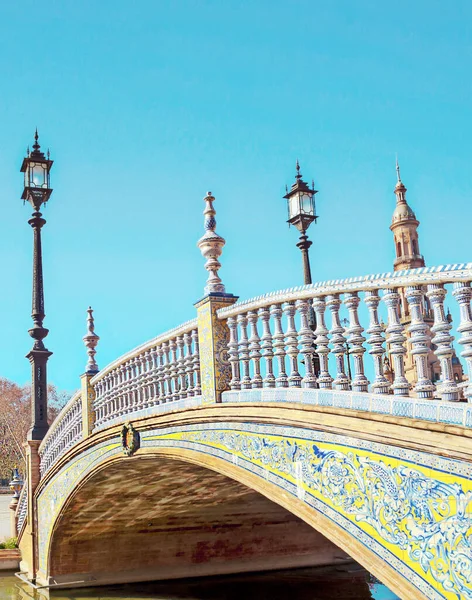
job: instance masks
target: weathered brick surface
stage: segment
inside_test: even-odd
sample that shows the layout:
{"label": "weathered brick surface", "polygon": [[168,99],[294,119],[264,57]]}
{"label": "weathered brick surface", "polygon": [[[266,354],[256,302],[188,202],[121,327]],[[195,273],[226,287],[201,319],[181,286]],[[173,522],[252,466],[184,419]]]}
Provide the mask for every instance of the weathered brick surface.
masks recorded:
{"label": "weathered brick surface", "polygon": [[[129,578],[167,578],[227,572],[249,571],[307,565],[330,564],[343,554],[339,549],[308,525],[278,505],[241,484],[207,469],[174,460],[138,458],[110,467],[93,477],[76,495],[55,533],[52,548],[51,577],[64,577],[71,574],[87,573],[99,578],[111,573],[129,573]],[[148,572],[142,577],[137,573]]]}

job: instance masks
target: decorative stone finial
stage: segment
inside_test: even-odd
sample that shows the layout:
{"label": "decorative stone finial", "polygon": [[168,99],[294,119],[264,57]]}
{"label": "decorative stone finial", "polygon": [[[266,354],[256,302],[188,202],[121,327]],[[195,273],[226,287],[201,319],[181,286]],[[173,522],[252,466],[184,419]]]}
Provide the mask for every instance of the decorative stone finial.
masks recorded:
{"label": "decorative stone finial", "polygon": [[87,321],[87,334],[83,338],[84,343],[87,349],[87,353],[89,357],[86,367],[86,373],[89,374],[99,373],[99,368],[95,360],[96,347],[100,338],[94,331],[94,324],[93,311],[90,306],[87,310],[88,314]]}
{"label": "decorative stone finial", "polygon": [[12,474],[12,479],[9,484],[10,489],[13,491],[13,498],[17,500],[19,498],[21,490],[23,486],[23,480],[22,480],[17,467],[14,467]]}
{"label": "decorative stone finial", "polygon": [[204,226],[206,231],[197,244],[203,256],[206,260],[205,267],[209,273],[205,288],[205,294],[218,293],[225,293],[225,287],[218,274],[221,264],[218,259],[222,253],[222,249],[225,244],[225,240],[216,233],[216,222],[215,218],[216,212],[213,206],[215,199],[211,192],[208,192],[204,200],[206,204],[203,213],[205,217]]}

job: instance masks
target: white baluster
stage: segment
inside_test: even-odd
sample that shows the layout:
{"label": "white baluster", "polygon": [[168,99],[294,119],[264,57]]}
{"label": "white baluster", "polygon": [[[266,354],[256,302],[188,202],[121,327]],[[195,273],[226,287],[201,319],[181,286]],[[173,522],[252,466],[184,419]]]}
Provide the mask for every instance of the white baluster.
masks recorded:
{"label": "white baluster", "polygon": [[158,364],[158,382],[159,392],[158,396],[159,400],[159,404],[165,403],[166,397],[166,389],[165,372],[164,355],[163,346],[159,345],[157,348]]}
{"label": "white baluster", "polygon": [[229,361],[230,361],[232,372],[232,378],[230,382],[230,390],[241,390],[240,370],[238,338],[237,321],[235,317],[229,317],[227,322],[230,332],[230,340],[228,346]]}
{"label": "white baluster", "polygon": [[195,396],[201,396],[201,381],[200,362],[199,349],[198,330],[194,329],[192,332],[192,337],[194,350],[193,355],[193,361],[195,377]]}
{"label": "white baluster", "polygon": [[406,338],[403,333],[404,327],[400,321],[399,307],[400,305],[400,295],[393,289],[389,289],[384,292],[383,298],[388,310],[388,325],[386,329],[387,341],[393,360],[394,380],[392,387],[395,396],[409,396],[409,383],[405,377],[404,356],[406,353],[405,343]]}
{"label": "white baluster", "polygon": [[250,367],[249,348],[247,329],[248,322],[246,314],[239,314],[237,320],[240,328],[239,353],[242,363],[242,368],[243,376],[241,380],[241,389],[251,389]]}
{"label": "white baluster", "polygon": [[410,335],[412,348],[411,352],[415,362],[417,378],[417,382],[414,389],[419,398],[433,398],[435,387],[432,383],[429,377],[428,362],[428,357],[430,350],[430,338],[428,334],[429,326],[425,323],[423,315],[423,307],[424,293],[421,286],[410,286],[406,288],[406,297],[408,302],[411,319],[411,323],[408,328]]}
{"label": "white baluster", "polygon": [[272,336],[270,328],[270,311],[268,307],[259,308],[259,315],[262,321],[262,328],[261,347],[265,364],[265,376],[263,380],[263,387],[270,388],[275,388],[275,377],[273,371],[273,361],[274,355],[272,341]]}
{"label": "white baluster", "polygon": [[288,380],[290,387],[301,387],[301,377],[298,371],[298,356],[299,352],[298,347],[298,334],[295,325],[294,316],[296,311],[294,302],[287,302],[283,309],[287,317],[287,328],[285,334],[285,342],[291,366],[291,371]]}
{"label": "white baluster", "polygon": [[170,366],[171,370],[171,376],[173,392],[172,395],[172,401],[178,400],[180,391],[179,388],[179,379],[177,357],[177,344],[174,338],[169,341],[169,346],[171,354],[171,362]]}
{"label": "white baluster", "polygon": [[189,397],[193,397],[195,395],[194,388],[193,364],[192,357],[192,340],[190,332],[184,333],[184,342],[186,346],[185,368],[186,376],[188,384],[187,389],[187,393]]}
{"label": "white baluster", "polygon": [[302,387],[309,388],[317,388],[317,380],[314,373],[313,354],[315,350],[314,343],[314,334],[309,324],[310,304],[308,300],[298,300],[296,303],[296,307],[300,315],[301,326],[299,332],[301,346],[301,350],[305,367],[305,375],[302,380]]}
{"label": "white baluster", "polygon": [[438,390],[443,400],[450,401],[459,401],[459,390],[453,377],[452,358],[454,353],[452,344],[454,337],[449,334],[452,327],[446,317],[444,309],[444,300],[446,295],[446,291],[443,284],[429,284],[427,288],[427,296],[432,305],[434,316],[434,324],[431,329],[434,334],[432,341],[436,346],[434,352],[440,362],[441,370],[441,380],[438,386]]}
{"label": "white baluster", "polygon": [[344,329],[341,324],[339,313],[341,302],[338,294],[327,296],[327,305],[332,315],[331,328],[330,332],[331,338],[331,342],[333,346],[333,354],[335,355],[337,372],[333,383],[335,390],[349,390],[349,380],[345,372],[345,367],[344,356],[346,352],[346,339],[344,336]]}
{"label": "white baluster", "polygon": [[472,403],[472,318],[471,305],[472,291],[469,283],[461,282],[456,282],[454,285],[453,293],[459,305],[460,311],[460,324],[456,329],[461,335],[458,342],[463,348],[461,355],[466,361],[468,377],[468,384],[465,393],[469,403]]}
{"label": "white baluster", "polygon": [[186,387],[185,358],[184,347],[184,340],[182,335],[177,337],[177,344],[179,351],[178,365],[179,387],[179,398],[184,398],[187,396]]}
{"label": "white baluster", "polygon": [[169,344],[166,342],[162,343],[162,348],[164,360],[164,379],[165,397],[162,403],[166,403],[171,401],[173,392],[172,388],[171,369],[169,353]]}
{"label": "white baluster", "polygon": [[383,373],[383,359],[385,352],[384,345],[383,329],[379,322],[378,311],[378,306],[380,302],[379,294],[377,290],[367,291],[364,299],[369,309],[370,319],[369,328],[365,331],[369,336],[367,342],[371,347],[369,354],[373,357],[375,376],[372,386],[373,392],[377,394],[387,394],[391,385]]}
{"label": "white baluster", "polygon": [[263,383],[260,368],[261,352],[260,339],[257,328],[258,315],[256,311],[249,311],[247,315],[250,326],[251,334],[249,340],[249,356],[252,362],[254,374],[252,378],[252,388],[262,388]]}
{"label": "white baluster", "polygon": [[358,318],[358,306],[360,302],[357,291],[345,294],[344,302],[349,312],[349,327],[345,330],[348,335],[347,340],[351,347],[350,352],[354,358],[354,377],[352,381],[352,390],[360,392],[367,392],[369,382],[364,373],[363,355],[366,351],[363,345],[366,339],[362,335],[364,329],[360,324]]}
{"label": "white baluster", "polygon": [[285,368],[285,336],[282,327],[282,313],[281,304],[270,306],[270,312],[274,319],[274,332],[273,336],[274,354],[277,360],[278,368],[278,374],[276,378],[276,387],[288,387],[288,379]]}
{"label": "white baluster", "polygon": [[316,315],[316,323],[315,336],[316,351],[319,357],[320,363],[320,372],[318,378],[318,384],[321,389],[331,389],[333,380],[329,373],[328,367],[329,345],[328,330],[325,323],[325,313],[326,303],[324,298],[318,297],[313,299],[313,305]]}

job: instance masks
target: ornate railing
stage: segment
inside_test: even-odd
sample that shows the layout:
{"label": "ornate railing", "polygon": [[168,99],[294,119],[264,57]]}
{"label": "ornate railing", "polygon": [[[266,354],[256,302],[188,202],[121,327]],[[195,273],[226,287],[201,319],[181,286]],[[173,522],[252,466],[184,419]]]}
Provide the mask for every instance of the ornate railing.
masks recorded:
{"label": "ornate railing", "polygon": [[28,508],[28,487],[27,482],[25,479],[20,495],[16,512],[17,531],[18,537],[21,533],[26,520]]}
{"label": "ornate railing", "polygon": [[81,393],[77,392],[62,409],[50,427],[39,448],[40,460],[40,471],[42,476],[57,459],[82,438],[82,414]]}
{"label": "ornate railing", "polygon": [[185,398],[199,397],[201,393],[200,368],[197,321],[192,320],[142,345],[111,364],[92,379],[90,383],[94,386],[96,397],[93,407],[95,412],[95,427],[100,427],[119,417],[164,404],[172,403]]}
{"label": "ornate railing", "polygon": [[[425,406],[405,407],[399,412],[393,403],[408,397],[423,401],[439,400],[444,401],[472,400],[472,323],[471,300],[472,263],[331,281],[279,291],[219,309],[216,318],[227,322],[230,333],[227,355],[224,351],[210,359],[224,362],[229,358],[231,366],[231,379],[226,401],[244,401],[244,392],[248,390],[284,388],[349,392],[351,400],[302,394],[310,402],[358,408],[359,403],[373,411],[388,405],[392,414],[442,420],[448,411],[441,407],[432,412]],[[192,320],[142,345],[118,359],[89,380],[94,398],[91,408],[94,431],[131,416],[152,415],[165,411],[193,406],[201,401],[200,353],[197,320]],[[61,455],[82,438],[82,392],[75,395],[57,417],[40,446],[42,476]],[[452,311],[458,314],[457,339],[458,349],[454,347],[453,320],[445,311],[445,298],[458,305]],[[453,373],[458,360],[456,349],[465,360],[468,379],[459,382]],[[380,398],[375,403],[357,400],[353,395],[371,393]],[[430,352],[434,352],[439,379],[431,375]],[[468,423],[470,414],[453,416],[457,423]],[[389,403],[379,400],[388,394],[393,394]],[[405,377],[414,371],[414,385]],[[351,374],[350,356],[354,362]]]}
{"label": "ornate railing", "polygon": [[[245,390],[261,388],[314,388],[385,394],[391,391],[396,397],[413,396],[423,399],[460,400],[463,386],[453,378],[453,362],[456,358],[453,343],[451,316],[446,315],[444,304],[448,291],[447,284],[452,284],[451,299],[459,304],[460,319],[458,344],[462,347],[461,356],[465,359],[469,383],[465,389],[465,396],[472,401],[472,326],[471,299],[472,263],[441,267],[429,268],[326,282],[276,292],[218,310],[218,317],[226,320],[230,329],[229,355],[232,371],[231,390]],[[411,352],[417,380],[412,389],[405,376],[405,354]],[[440,366],[440,380],[433,383],[427,363],[432,348]],[[367,379],[364,361],[366,351],[372,358],[372,382]],[[368,320],[363,326],[360,321],[360,306],[363,298]],[[349,377],[346,367],[347,353],[353,358],[353,374]],[[384,369],[386,351],[391,360],[390,381]],[[402,314],[409,315],[409,325],[405,328]],[[327,310],[331,316],[329,326],[326,322]],[[319,369],[314,359],[315,352],[319,361]],[[386,326],[381,319],[381,313],[385,316]],[[316,328],[311,327],[316,318]]]}

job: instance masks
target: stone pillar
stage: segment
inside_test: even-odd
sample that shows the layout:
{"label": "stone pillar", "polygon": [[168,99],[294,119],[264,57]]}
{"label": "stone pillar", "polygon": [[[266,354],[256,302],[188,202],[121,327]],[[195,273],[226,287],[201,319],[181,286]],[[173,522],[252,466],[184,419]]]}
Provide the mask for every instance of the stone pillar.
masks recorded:
{"label": "stone pillar", "polygon": [[230,331],[226,320],[219,320],[216,313],[218,309],[231,305],[236,301],[238,297],[228,294],[213,293],[206,296],[195,304],[197,310],[198,332],[202,394],[203,404],[221,402],[221,393],[230,389],[231,371],[228,353],[228,346],[230,338]]}
{"label": "stone pillar", "polygon": [[34,582],[36,577],[38,553],[37,543],[36,516],[36,506],[34,496],[35,491],[40,481],[40,457],[38,452],[41,440],[28,440],[24,446],[26,454],[26,468],[27,480],[26,480],[28,499],[27,512],[27,519],[25,528],[19,544],[21,552],[22,558],[20,565],[20,570],[25,572],[28,579]]}
{"label": "stone pillar", "polygon": [[82,430],[84,439],[88,437],[92,432],[94,426],[95,418],[93,404],[95,400],[95,389],[90,383],[90,381],[95,374],[85,373],[81,377],[81,392],[82,414]]}

